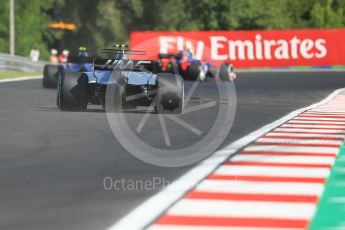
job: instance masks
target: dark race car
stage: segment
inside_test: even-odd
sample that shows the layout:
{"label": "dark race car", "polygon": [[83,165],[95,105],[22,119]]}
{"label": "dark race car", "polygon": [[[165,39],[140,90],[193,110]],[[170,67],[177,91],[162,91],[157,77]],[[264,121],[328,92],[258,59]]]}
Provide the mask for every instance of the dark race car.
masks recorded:
{"label": "dark race car", "polygon": [[158,54],[158,60],[154,64],[154,72],[163,72],[180,73],[184,80],[189,80],[193,81],[197,80],[200,81],[204,81],[207,76],[214,78],[218,76],[221,80],[226,81],[233,81],[236,77],[233,66],[230,64],[226,63],[220,66],[220,68],[218,69],[206,61],[199,60],[193,57],[192,53],[189,50],[179,51],[179,54]]}
{"label": "dark race car", "polygon": [[98,104],[106,108],[106,92],[108,88],[114,91],[112,97],[114,101],[112,105],[117,110],[121,111],[127,109],[132,109],[138,106],[144,106],[153,107],[157,113],[169,113],[178,114],[182,112],[184,101],[184,85],[182,77],[180,75],[169,73],[154,73],[151,71],[152,67],[152,61],[144,60],[128,60],[126,53],[136,52],[126,49],[104,49],[105,52],[111,52],[115,54],[115,58],[111,59],[93,58],[93,69],[79,72],[73,71],[63,71],[59,73],[57,100],[57,105],[60,110],[83,110],[87,109],[88,104]]}
{"label": "dark race car", "polygon": [[[64,71],[73,71],[77,72],[88,71],[92,71],[92,64],[88,58],[87,59],[88,55],[85,48],[80,46],[78,55],[76,56],[68,57],[68,61],[66,62],[59,63],[58,65],[48,64],[44,66],[43,73],[43,77],[42,84],[44,88],[55,88],[57,87],[59,72]],[[80,49],[83,48],[82,50]]]}

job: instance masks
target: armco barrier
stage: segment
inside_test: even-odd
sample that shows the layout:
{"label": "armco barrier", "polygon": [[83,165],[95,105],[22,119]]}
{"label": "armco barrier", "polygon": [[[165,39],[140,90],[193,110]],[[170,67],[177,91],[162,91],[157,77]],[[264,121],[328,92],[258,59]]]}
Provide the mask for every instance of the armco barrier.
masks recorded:
{"label": "armco barrier", "polygon": [[36,62],[31,61],[31,59],[24,57],[18,56],[14,56],[7,54],[0,53],[0,70],[7,70],[26,71],[42,71],[43,67],[47,62],[40,61]]}
{"label": "armco barrier", "polygon": [[177,32],[164,31],[164,32],[151,31],[131,32],[130,45],[132,49],[144,50],[148,53],[145,58],[152,59],[157,58],[157,53],[175,53],[179,50],[187,49],[191,49],[196,57],[204,59],[218,65],[224,62],[231,62],[237,67],[243,68],[254,67],[274,67],[297,66],[322,66],[345,65],[345,29],[319,29],[315,30],[282,30],[260,31],[199,31]]}

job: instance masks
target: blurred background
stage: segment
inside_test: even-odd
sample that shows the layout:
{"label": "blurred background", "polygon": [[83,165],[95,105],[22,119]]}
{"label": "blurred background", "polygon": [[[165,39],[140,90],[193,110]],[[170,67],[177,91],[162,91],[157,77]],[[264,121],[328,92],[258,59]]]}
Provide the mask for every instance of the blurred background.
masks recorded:
{"label": "blurred background", "polygon": [[345,0],[241,0],[216,0],[212,1],[204,0],[168,0],[164,1],[152,0],[85,0],[81,1],[69,0],[1,0],[0,5],[0,53],[10,53],[10,2],[13,1],[15,54],[29,57],[31,50],[38,50],[40,54],[39,59],[48,60],[51,48],[61,50],[65,49],[72,50],[81,45],[86,46],[91,53],[102,47],[110,46],[114,41],[127,42],[131,31],[152,30],[186,31],[191,30],[254,30],[324,28],[340,28],[345,26]]}

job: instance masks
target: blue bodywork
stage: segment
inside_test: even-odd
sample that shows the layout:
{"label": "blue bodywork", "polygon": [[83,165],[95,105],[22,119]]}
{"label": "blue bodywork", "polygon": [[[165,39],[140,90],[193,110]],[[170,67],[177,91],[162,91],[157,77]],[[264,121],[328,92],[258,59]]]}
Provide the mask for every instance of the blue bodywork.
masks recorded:
{"label": "blue bodywork", "polygon": [[[94,71],[82,72],[87,75],[89,84],[98,84],[102,85],[115,84],[118,80],[120,78],[124,79],[127,84],[132,85],[155,85],[156,83],[156,74],[143,72],[120,71],[101,71],[95,70],[97,71]],[[113,78],[112,79],[112,74],[113,74],[117,75]]]}
{"label": "blue bodywork", "polygon": [[[76,63],[72,61],[70,62],[64,62],[59,64],[60,68],[60,71],[68,71],[85,72],[89,72],[93,71],[93,67],[92,63],[82,62],[80,62]],[[88,56],[88,53],[85,51],[81,51],[83,52],[79,52],[75,58],[80,58],[80,59],[89,57]],[[69,57],[68,59],[70,59]]]}
{"label": "blue bodywork", "polygon": [[91,71],[93,71],[93,68],[92,63],[84,63],[80,64],[76,63],[60,63],[59,66],[63,69],[61,70],[67,71],[65,70],[71,71],[75,71],[80,72],[80,70]]}
{"label": "blue bodywork", "polygon": [[[88,96],[90,104],[102,104],[104,107],[105,97],[105,92],[108,85],[115,85],[115,84],[124,86],[125,91],[123,92],[127,96],[143,93],[143,97],[140,100],[142,104],[146,105],[152,103],[150,102],[152,95],[148,91],[153,88],[157,85],[156,81],[157,75],[149,71],[144,72],[140,71],[135,71],[131,69],[122,70],[117,68],[111,69],[105,68],[101,70],[92,64],[82,64],[86,71],[79,71],[80,67],[71,65],[69,68],[76,70],[87,76],[88,80]],[[114,60],[118,61],[121,60],[128,60],[125,55],[117,55]],[[126,103],[135,103],[135,101],[131,102]]]}
{"label": "blue bodywork", "polygon": [[[156,85],[156,75],[151,72],[144,72],[124,71],[118,70],[110,71],[94,70],[92,64],[85,63],[84,65],[88,70],[82,72],[88,76],[89,84],[98,84],[102,85],[115,84],[119,79],[123,80],[129,85],[138,85],[136,86],[145,85]],[[121,53],[117,53],[114,60],[128,60],[127,56]],[[114,78],[112,78],[112,74],[115,74]]]}
{"label": "blue bodywork", "polygon": [[[64,70],[60,72],[58,85],[57,104],[61,110],[86,109],[88,104],[101,105],[106,109],[106,99],[110,104],[111,108],[123,110],[124,109],[134,109],[140,106],[146,107],[154,105],[156,111],[163,111],[168,110],[175,113],[181,113],[183,106],[183,99],[184,91],[182,78],[178,75],[153,73],[153,64],[151,60],[130,60],[125,56],[125,52],[134,53],[139,51],[117,50],[115,48],[116,57],[111,59],[107,58],[96,58],[70,59],[70,63],[81,63],[79,64],[69,64],[61,65]],[[157,99],[159,102],[156,106]],[[107,50],[114,51],[110,49],[104,49]]]}

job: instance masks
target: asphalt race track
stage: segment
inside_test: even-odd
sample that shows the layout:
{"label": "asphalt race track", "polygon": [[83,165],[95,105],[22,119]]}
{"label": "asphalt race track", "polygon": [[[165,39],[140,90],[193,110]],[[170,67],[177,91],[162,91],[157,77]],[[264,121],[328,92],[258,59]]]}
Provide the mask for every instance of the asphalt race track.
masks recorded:
{"label": "asphalt race track", "polygon": [[[105,229],[159,190],[104,190],[103,179],[107,177],[129,180],[151,180],[156,177],[163,178],[168,181],[172,181],[193,166],[174,168],[164,168],[147,164],[137,159],[127,152],[115,139],[109,127],[105,112],[100,109],[94,109],[84,112],[61,112],[56,107],[56,91],[41,88],[41,80],[28,80],[0,84],[0,178],[0,229],[91,229]],[[345,87],[345,72],[281,72],[259,73],[239,73],[236,84],[237,98],[237,108],[235,120],[232,129],[223,145],[227,144],[296,109],[309,105],[322,99],[336,89]],[[202,83],[201,96],[208,96],[207,86],[213,84],[209,82]],[[162,140],[156,137],[160,135],[152,129],[152,144],[158,144]],[[202,126],[204,121],[198,118],[193,122]],[[187,142],[193,137],[187,135],[182,138]],[[149,131],[144,135],[150,135]],[[130,114],[129,117],[137,115]]]}

